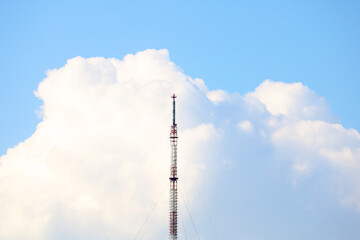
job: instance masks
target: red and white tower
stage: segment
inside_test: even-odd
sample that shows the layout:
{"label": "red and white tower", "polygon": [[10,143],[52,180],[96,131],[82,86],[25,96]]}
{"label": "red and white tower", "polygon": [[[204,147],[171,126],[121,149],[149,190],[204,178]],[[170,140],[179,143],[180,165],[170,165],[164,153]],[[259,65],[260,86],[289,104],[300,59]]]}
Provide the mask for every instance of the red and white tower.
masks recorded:
{"label": "red and white tower", "polygon": [[176,97],[174,93],[172,96],[173,108],[173,119],[171,127],[170,136],[171,151],[171,155],[170,180],[170,210],[169,208],[170,214],[170,220],[169,218],[170,224],[170,240],[177,240],[177,221],[178,217],[177,212],[177,179],[178,181],[177,172],[177,138],[178,140],[177,131],[177,125],[175,121],[175,101]]}

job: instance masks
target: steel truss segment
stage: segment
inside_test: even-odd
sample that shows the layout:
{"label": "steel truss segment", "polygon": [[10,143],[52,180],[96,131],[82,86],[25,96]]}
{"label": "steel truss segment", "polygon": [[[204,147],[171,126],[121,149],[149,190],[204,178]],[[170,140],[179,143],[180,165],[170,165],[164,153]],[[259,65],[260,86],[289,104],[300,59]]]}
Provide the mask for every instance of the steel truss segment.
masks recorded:
{"label": "steel truss segment", "polygon": [[173,117],[172,124],[170,130],[171,157],[170,176],[169,178],[170,182],[170,186],[169,209],[169,236],[170,240],[177,240],[177,234],[178,228],[177,224],[178,222],[178,218],[177,209],[178,205],[177,198],[178,200],[177,187],[177,179],[178,181],[177,172],[177,138],[178,140],[177,131],[177,125],[175,119],[175,101],[176,97],[174,93],[172,96],[173,109],[172,114],[173,112]]}

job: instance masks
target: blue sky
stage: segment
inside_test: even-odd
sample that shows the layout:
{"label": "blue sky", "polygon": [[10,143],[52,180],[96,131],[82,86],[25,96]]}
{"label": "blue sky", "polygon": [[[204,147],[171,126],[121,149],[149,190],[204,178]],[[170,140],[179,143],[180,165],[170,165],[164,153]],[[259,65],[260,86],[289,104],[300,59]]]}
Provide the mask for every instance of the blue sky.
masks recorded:
{"label": "blue sky", "polygon": [[[187,76],[203,79],[210,90],[222,89],[230,93],[246,94],[253,91],[266,79],[288,83],[301,82],[329,102],[332,111],[344,127],[360,130],[359,96],[360,84],[359,78],[360,72],[360,3],[356,1],[223,1],[134,1],[34,1],[0,1],[0,77],[0,156],[5,154],[8,149],[30,137],[41,120],[36,114],[43,102],[32,93],[46,76],[46,70],[63,67],[68,59],[78,56],[86,58],[96,56],[121,59],[127,54],[150,49],[168,49],[171,61],[182,68]],[[244,237],[251,239],[264,239],[268,234],[270,239],[336,239],[355,239],[359,234],[358,226],[360,215],[354,208],[339,206],[338,199],[329,197],[329,185],[325,183],[328,178],[347,178],[340,174],[324,178],[328,169],[322,169],[301,180],[298,188],[291,188],[293,179],[286,166],[272,165],[268,161],[260,172],[254,171],[260,163],[255,161],[248,164],[241,162],[233,168],[243,174],[220,180],[216,186],[218,190],[235,183],[241,190],[233,195],[213,195],[215,201],[209,203],[223,237],[233,233],[233,227],[226,222],[226,217],[235,211],[232,207],[238,204],[240,208],[236,212],[240,217],[235,222]],[[268,148],[258,155],[266,160]],[[249,144],[249,148],[258,143],[248,142],[240,139],[244,145]],[[249,181],[252,187],[260,187],[258,191],[249,189]],[[247,157],[249,153],[240,153],[234,150],[236,154]],[[261,225],[264,232],[255,235]],[[279,176],[273,173],[274,168],[278,169]],[[219,202],[225,203],[223,208],[218,207]],[[339,193],[349,189],[340,187]],[[259,180],[254,173],[263,175]]]}
{"label": "blue sky", "polygon": [[1,84],[0,94],[1,128],[0,153],[5,153],[6,149],[25,139],[34,132],[36,124],[39,120],[34,112],[42,103],[34,97],[33,92],[44,77],[46,70],[62,66],[69,58],[77,56],[89,57],[96,56],[121,58],[125,55],[150,48],[160,49],[165,48],[169,50],[171,59],[184,69],[185,73],[205,80],[210,89],[220,88],[232,92],[239,92],[243,94],[254,89],[259,83],[268,78],[275,81],[294,82],[301,81],[330,102],[333,112],[339,116],[344,126],[360,129],[360,118],[357,108],[359,100],[360,50],[359,1],[224,1],[220,4],[216,1],[136,1],[63,1],[59,2],[39,1],[32,2],[22,1],[1,1],[0,16],[1,42],[0,46],[1,58],[0,62]]}

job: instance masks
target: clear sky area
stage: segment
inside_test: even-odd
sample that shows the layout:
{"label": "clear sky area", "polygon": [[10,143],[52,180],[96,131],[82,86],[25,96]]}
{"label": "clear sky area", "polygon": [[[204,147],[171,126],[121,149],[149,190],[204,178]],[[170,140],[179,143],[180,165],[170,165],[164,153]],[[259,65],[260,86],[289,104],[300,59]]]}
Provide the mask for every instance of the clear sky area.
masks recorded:
{"label": "clear sky area", "polygon": [[329,102],[334,113],[340,117],[342,123],[345,127],[360,129],[360,117],[358,109],[359,97],[360,53],[359,1],[224,1],[220,4],[216,1],[136,1],[63,1],[59,2],[39,1],[32,2],[22,1],[1,1],[0,15],[1,43],[1,62],[0,66],[1,78],[1,153],[5,153],[6,149],[25,139],[33,132],[39,120],[34,112],[42,103],[34,97],[33,92],[44,77],[46,70],[63,66],[67,59],[77,56],[90,57],[96,56],[122,58],[127,54],[151,48],[160,49],[165,48],[169,50],[171,59],[176,63],[190,76],[204,79],[210,89],[220,88],[232,92],[245,93],[252,90],[265,79],[288,82],[302,82],[322,96]]}
{"label": "clear sky area", "polygon": [[[18,172],[4,163],[6,159],[27,159],[28,150],[6,151],[38,133],[26,146],[47,146],[46,138],[41,136],[43,129],[56,129],[60,122],[69,123],[81,140],[81,130],[67,115],[94,117],[94,122],[88,122],[93,135],[107,128],[92,129],[93,124],[111,126],[109,122],[101,122],[91,111],[84,113],[91,103],[100,115],[119,109],[130,116],[135,112],[124,105],[111,105],[119,99],[133,108],[141,109],[142,104],[133,102],[132,87],[118,98],[110,89],[94,88],[92,98],[85,101],[80,92],[93,83],[74,83],[93,73],[108,84],[120,77],[98,72],[113,64],[121,76],[147,79],[154,75],[156,80],[166,76],[179,76],[179,84],[188,81],[197,91],[174,87],[190,98],[183,103],[184,109],[183,138],[195,142],[191,145],[208,150],[185,129],[191,129],[204,139],[213,135],[227,140],[221,143],[205,142],[216,149],[209,159],[217,156],[221,163],[212,160],[194,163],[194,168],[201,172],[206,172],[202,166],[208,166],[209,171],[203,175],[213,176],[213,189],[209,183],[204,191],[213,200],[204,203],[210,209],[194,214],[195,218],[207,211],[212,215],[219,238],[210,237],[211,227],[199,224],[199,232],[207,239],[236,239],[301,240],[360,239],[360,136],[358,132],[360,128],[360,2],[347,0],[291,1],[227,1],[139,1],[14,1],[0,0],[0,156],[5,156],[0,168],[5,164],[7,174],[0,175],[0,196],[11,195],[1,182],[7,176],[15,176]],[[31,236],[35,239],[104,239],[102,233],[110,231],[109,239],[132,239],[132,230],[118,228],[109,223],[124,221],[117,215],[100,223],[79,221],[83,208],[75,218],[58,209],[77,209],[78,203],[82,206],[96,206],[96,200],[85,194],[73,201],[69,190],[45,204],[36,198],[31,204],[46,205],[46,217],[37,219]],[[130,140],[122,142],[127,150],[105,154],[93,146],[92,155],[111,159],[114,155],[138,158],[141,154],[158,157],[151,149],[139,153],[131,151],[137,145]],[[68,156],[87,158],[62,141],[64,151],[53,148],[41,155],[56,159]],[[142,235],[142,239],[155,239],[168,233],[161,226],[162,217],[155,214],[153,238]],[[151,206],[141,208],[143,201],[135,202],[139,215],[131,220],[135,229],[145,217],[139,212],[148,212]],[[162,115],[162,111],[147,102],[148,116],[141,126]],[[127,130],[119,129],[119,135],[103,139],[104,148],[112,152],[115,147],[104,144],[108,141],[122,141],[121,133]],[[19,222],[26,223],[31,214],[14,219],[14,229],[26,233]],[[0,239],[27,239],[12,232],[0,231]],[[126,191],[139,183],[123,178],[118,184]],[[139,99],[146,99],[145,84],[138,83]],[[97,174],[88,181],[87,175],[75,183],[103,181]],[[90,237],[81,233],[86,229],[101,225]],[[232,142],[238,142],[250,151],[230,148]],[[140,77],[131,71],[135,65],[144,70]],[[105,208],[89,216],[108,216]],[[234,122],[241,134],[237,135],[232,131],[230,122]],[[70,225],[57,226],[70,221],[81,227],[75,230]],[[171,62],[183,70],[182,74],[169,67]],[[233,160],[234,156],[255,160],[250,162]],[[69,106],[61,98],[68,99],[74,106],[66,110],[62,106]],[[46,131],[60,137],[67,131]],[[121,116],[109,115],[109,119],[122,122]],[[200,154],[183,142],[184,147],[194,154]],[[301,114],[296,110],[299,104],[305,104]],[[236,184],[237,193],[230,193],[232,184]],[[21,189],[24,185],[20,181],[12,187]],[[104,57],[105,60],[85,60],[92,57]],[[165,132],[165,150],[170,146]],[[111,188],[105,183],[103,195]],[[189,206],[197,207],[195,201],[189,200]],[[75,165],[79,169],[87,169],[87,165]],[[97,98],[108,94],[109,100]],[[194,194],[190,183],[188,195]],[[131,172],[133,167],[119,168]],[[121,181],[129,182],[129,186],[122,186]],[[167,132],[171,122],[165,122]],[[187,219],[188,228],[192,227],[191,221]],[[57,91],[52,92],[51,86],[56,86]],[[85,143],[89,149],[93,141]],[[147,181],[156,184],[156,178]],[[112,237],[119,233],[123,238]],[[146,88],[157,93],[158,89]],[[39,185],[40,190],[49,186]],[[149,194],[148,198],[153,202],[154,198]],[[220,194],[222,188],[228,193]],[[128,53],[133,55],[123,60]],[[55,181],[57,187],[64,186]],[[156,187],[154,196],[160,191]],[[7,219],[0,218],[0,224]],[[59,169],[67,169],[59,164]]]}

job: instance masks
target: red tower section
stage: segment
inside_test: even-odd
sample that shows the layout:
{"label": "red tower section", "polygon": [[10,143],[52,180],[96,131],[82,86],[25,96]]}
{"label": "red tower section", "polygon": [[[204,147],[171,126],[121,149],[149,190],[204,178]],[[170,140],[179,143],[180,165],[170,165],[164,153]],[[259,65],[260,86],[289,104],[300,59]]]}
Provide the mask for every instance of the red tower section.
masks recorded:
{"label": "red tower section", "polygon": [[172,96],[173,108],[173,119],[170,132],[171,155],[170,178],[170,207],[169,205],[170,217],[169,221],[170,225],[170,240],[176,240],[177,238],[177,222],[178,218],[177,211],[177,179],[178,181],[177,172],[177,138],[178,140],[177,131],[177,125],[175,119],[175,101],[176,97],[174,93]]}

